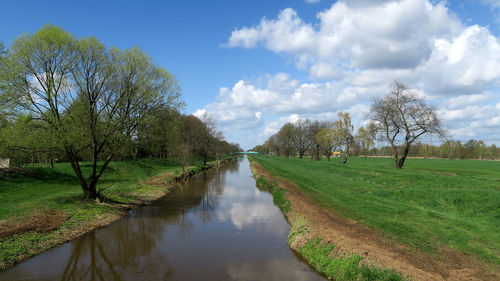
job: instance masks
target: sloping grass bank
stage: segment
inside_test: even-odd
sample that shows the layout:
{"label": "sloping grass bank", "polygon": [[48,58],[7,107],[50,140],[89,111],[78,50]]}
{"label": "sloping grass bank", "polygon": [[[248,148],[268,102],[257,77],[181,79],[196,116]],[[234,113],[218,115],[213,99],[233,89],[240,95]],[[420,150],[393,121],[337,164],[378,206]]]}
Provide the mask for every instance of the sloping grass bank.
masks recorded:
{"label": "sloping grass bank", "polygon": [[[386,269],[364,263],[363,259],[360,255],[354,254],[349,255],[343,254],[333,254],[335,245],[331,243],[323,243],[321,238],[312,236],[306,219],[299,214],[295,213],[291,206],[291,202],[287,196],[287,190],[280,187],[276,182],[266,180],[263,175],[258,174],[252,166],[252,171],[253,175],[256,179],[256,184],[259,189],[270,192],[273,196],[273,201],[275,205],[279,207],[287,219],[291,226],[288,241],[291,248],[301,254],[307,262],[319,272],[331,279],[336,280],[347,280],[352,281],[367,280],[383,280],[392,281],[405,280],[399,273],[391,269]],[[252,165],[254,158],[249,158]]]}
{"label": "sloping grass bank", "polygon": [[[126,215],[129,210],[149,203],[167,194],[167,186],[179,173],[179,167],[176,163],[165,160],[151,159],[117,162],[111,162],[100,182],[100,187],[105,189],[102,194],[110,201],[106,203],[91,202],[82,200],[82,190],[78,183],[78,179],[74,175],[69,163],[57,163],[54,168],[35,168],[22,170],[6,175],[0,182],[0,241],[0,269],[5,269],[32,256],[108,224]],[[204,167],[200,165],[189,167],[195,172],[201,171]],[[83,164],[84,172],[90,171],[90,165]]]}
{"label": "sloping grass bank", "polygon": [[262,156],[251,157],[271,174],[293,182],[305,193],[314,199],[325,208],[331,208],[342,215],[379,230],[385,234],[386,238],[438,255],[441,247],[445,246],[467,254],[472,254],[483,260],[496,265],[500,263],[500,162],[467,160],[413,159],[409,160],[402,170],[392,168],[392,159],[364,158],[351,157],[345,166],[335,159],[331,162],[303,159]]}

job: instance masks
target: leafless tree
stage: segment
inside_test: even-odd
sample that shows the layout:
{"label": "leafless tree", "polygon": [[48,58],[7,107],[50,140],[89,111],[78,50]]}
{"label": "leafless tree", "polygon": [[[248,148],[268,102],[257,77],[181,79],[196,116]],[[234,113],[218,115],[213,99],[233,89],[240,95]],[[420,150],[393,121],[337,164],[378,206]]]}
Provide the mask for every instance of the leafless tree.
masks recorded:
{"label": "leafless tree", "polygon": [[278,135],[276,134],[274,134],[274,135],[270,137],[266,143],[269,147],[269,150],[273,150],[277,156],[280,156],[281,151],[280,148],[280,144],[278,139]]}
{"label": "leafless tree", "polygon": [[409,89],[400,82],[395,81],[391,92],[384,97],[375,99],[371,106],[371,110],[368,116],[376,125],[379,133],[383,134],[384,138],[388,141],[392,148],[394,156],[394,164],[396,168],[402,168],[409,152],[411,144],[418,138],[425,134],[436,134],[440,136],[444,136],[444,132],[434,106],[427,105],[424,99],[419,97],[414,90]]}
{"label": "leafless tree", "polygon": [[216,120],[211,116],[206,111],[200,119],[204,125],[201,129],[200,142],[201,140],[200,147],[203,157],[204,165],[206,165],[208,156],[214,142],[220,134],[217,131],[216,124]]}
{"label": "leafless tree", "polygon": [[310,148],[313,143],[313,138],[310,131],[311,127],[311,121],[308,119],[304,120],[298,120],[296,124],[294,125],[293,130],[293,144],[295,148],[299,154],[299,158],[302,159],[306,151]]}
{"label": "leafless tree", "polygon": [[277,140],[281,149],[286,157],[288,157],[292,154],[293,150],[293,139],[294,125],[290,123],[286,123],[286,124],[282,126],[280,130],[277,134]]}

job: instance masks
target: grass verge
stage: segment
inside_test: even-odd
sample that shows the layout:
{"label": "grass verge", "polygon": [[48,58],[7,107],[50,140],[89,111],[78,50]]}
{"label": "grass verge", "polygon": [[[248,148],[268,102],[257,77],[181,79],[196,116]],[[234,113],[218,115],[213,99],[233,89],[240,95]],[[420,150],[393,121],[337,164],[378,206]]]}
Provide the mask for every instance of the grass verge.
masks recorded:
{"label": "grass verge", "polygon": [[423,159],[409,159],[403,169],[393,169],[392,159],[351,157],[346,165],[341,164],[340,160],[334,159],[330,162],[291,158],[260,156],[252,156],[261,166],[274,176],[285,179],[297,185],[301,191],[317,201],[322,207],[331,209],[345,217],[350,218],[383,232],[385,237],[408,246],[439,256],[439,252],[442,247],[450,248],[468,255],[472,254],[482,260],[497,266],[500,264],[500,162],[496,161]]}
{"label": "grass verge", "polygon": [[319,272],[330,279],[355,281],[364,280],[384,280],[391,281],[406,280],[401,274],[391,269],[386,269],[364,263],[364,258],[359,255],[348,255],[344,253],[334,253],[335,245],[330,243],[322,243],[321,237],[315,237],[309,227],[306,219],[292,210],[291,203],[286,194],[287,190],[280,187],[276,182],[267,180],[264,176],[257,173],[253,168],[253,158],[249,158],[251,163],[253,176],[256,178],[256,185],[261,190],[269,191],[273,196],[273,202],[284,214],[291,227],[288,239],[288,242],[291,248],[302,255],[307,262]]}
{"label": "grass verge", "polygon": [[299,251],[306,260],[317,270],[334,280],[365,281],[377,280],[394,281],[405,280],[400,274],[393,270],[374,267],[361,263],[363,261],[363,257],[356,255],[334,257],[331,254],[335,247],[333,244],[323,244],[320,237],[315,239],[308,241]]}

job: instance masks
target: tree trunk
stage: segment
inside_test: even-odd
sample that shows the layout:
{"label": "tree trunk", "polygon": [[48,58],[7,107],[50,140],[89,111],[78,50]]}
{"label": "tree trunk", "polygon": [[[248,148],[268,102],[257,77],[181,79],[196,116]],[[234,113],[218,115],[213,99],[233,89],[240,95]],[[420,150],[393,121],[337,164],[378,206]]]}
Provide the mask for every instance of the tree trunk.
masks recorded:
{"label": "tree trunk", "polygon": [[208,155],[207,154],[209,153],[205,152],[204,155],[204,165],[206,165],[207,161],[207,157]]}
{"label": "tree trunk", "polygon": [[79,180],[84,194],[84,198],[89,199],[96,199],[97,197],[97,192],[92,192],[89,188],[89,186],[82,173],[78,162],[75,158],[72,158],[70,162],[73,169]]}
{"label": "tree trunk", "polygon": [[346,151],[344,157],[343,164],[346,164],[348,160],[349,154],[349,145],[346,145]]}
{"label": "tree trunk", "polygon": [[320,150],[319,145],[316,145],[316,152],[315,150],[316,154],[316,160],[319,161],[321,160],[320,156],[320,152],[319,152]]}
{"label": "tree trunk", "polygon": [[394,164],[395,168],[402,168],[400,167],[399,166],[399,159],[397,155],[395,155],[394,158]]}
{"label": "tree trunk", "polygon": [[87,199],[91,199],[94,200],[100,197],[100,195],[97,191],[97,181],[99,181],[95,178],[92,178],[89,183],[87,192],[86,192],[85,196]]}
{"label": "tree trunk", "polygon": [[50,149],[49,158],[49,162],[50,168],[54,168],[54,160],[53,151],[54,150]]}
{"label": "tree trunk", "polygon": [[395,161],[396,168],[401,169],[404,165],[406,159],[409,153],[410,144],[407,144],[403,153],[403,154],[399,160],[396,158],[397,154],[395,157]]}

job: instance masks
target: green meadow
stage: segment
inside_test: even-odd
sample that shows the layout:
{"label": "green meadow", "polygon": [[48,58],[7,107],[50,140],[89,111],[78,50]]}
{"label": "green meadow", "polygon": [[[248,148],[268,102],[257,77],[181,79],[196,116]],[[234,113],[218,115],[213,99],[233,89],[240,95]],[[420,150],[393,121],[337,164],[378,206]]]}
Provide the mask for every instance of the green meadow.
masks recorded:
{"label": "green meadow", "polygon": [[437,255],[440,247],[445,246],[469,254],[473,254],[488,262],[500,265],[500,162],[471,160],[413,159],[409,159],[403,169],[394,169],[392,159],[351,157],[346,165],[342,164],[340,159],[316,161],[308,159],[288,158],[257,155],[252,157],[274,176],[286,179],[296,184],[305,193],[316,200],[323,207],[332,209],[342,215],[381,231],[386,238]]}

